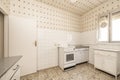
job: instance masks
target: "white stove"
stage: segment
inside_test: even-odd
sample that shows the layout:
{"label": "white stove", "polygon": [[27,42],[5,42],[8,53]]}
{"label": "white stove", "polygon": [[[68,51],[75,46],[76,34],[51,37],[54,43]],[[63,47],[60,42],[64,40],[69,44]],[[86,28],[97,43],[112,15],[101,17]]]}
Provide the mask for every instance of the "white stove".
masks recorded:
{"label": "white stove", "polygon": [[75,58],[75,49],[74,51],[75,47],[73,46],[69,46],[67,47],[59,47],[59,66],[62,70],[66,70],[67,69],[75,66],[76,65]]}

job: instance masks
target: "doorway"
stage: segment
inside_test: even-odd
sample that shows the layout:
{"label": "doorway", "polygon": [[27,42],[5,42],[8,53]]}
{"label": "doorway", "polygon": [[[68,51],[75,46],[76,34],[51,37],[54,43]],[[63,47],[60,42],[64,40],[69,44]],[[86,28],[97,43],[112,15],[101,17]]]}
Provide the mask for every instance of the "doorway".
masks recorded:
{"label": "doorway", "polygon": [[0,58],[3,58],[4,56],[4,15],[1,11],[0,13]]}

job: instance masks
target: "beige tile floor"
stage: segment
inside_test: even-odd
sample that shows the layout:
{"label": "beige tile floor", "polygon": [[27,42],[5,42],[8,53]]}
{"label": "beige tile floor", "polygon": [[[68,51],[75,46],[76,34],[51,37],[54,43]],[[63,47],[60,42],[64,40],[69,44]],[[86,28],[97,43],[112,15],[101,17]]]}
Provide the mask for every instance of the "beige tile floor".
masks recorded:
{"label": "beige tile floor", "polygon": [[[26,76],[21,77],[21,80],[115,80],[114,76],[111,75],[96,69],[93,69],[95,68],[91,65],[87,63],[82,64],[76,66],[76,67],[70,70],[64,72],[58,67],[56,67],[40,71],[37,72]],[[120,80],[120,78],[117,79]]]}

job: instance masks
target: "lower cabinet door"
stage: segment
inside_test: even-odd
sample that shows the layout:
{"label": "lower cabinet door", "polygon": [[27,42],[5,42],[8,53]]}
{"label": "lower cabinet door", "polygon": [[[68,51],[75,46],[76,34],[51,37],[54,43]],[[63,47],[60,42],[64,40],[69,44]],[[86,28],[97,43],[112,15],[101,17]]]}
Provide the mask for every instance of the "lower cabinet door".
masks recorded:
{"label": "lower cabinet door", "polygon": [[95,67],[102,70],[103,68],[103,60],[104,62],[103,58],[104,59],[102,55],[98,54],[95,54],[94,57],[95,61],[94,59],[94,63]]}
{"label": "lower cabinet door", "polygon": [[116,75],[117,73],[117,65],[116,58],[110,56],[106,56],[105,58],[104,56],[104,61],[103,66],[104,64],[103,69],[103,70],[111,74]]}
{"label": "lower cabinet door", "polygon": [[19,68],[12,78],[11,80],[20,80],[20,68]]}
{"label": "lower cabinet door", "polygon": [[83,59],[84,63],[86,61],[88,61],[89,57],[89,52],[88,51],[84,51],[84,55]]}
{"label": "lower cabinet door", "polygon": [[75,54],[75,60],[76,64],[82,63],[81,62],[81,60],[80,51],[76,51]]}

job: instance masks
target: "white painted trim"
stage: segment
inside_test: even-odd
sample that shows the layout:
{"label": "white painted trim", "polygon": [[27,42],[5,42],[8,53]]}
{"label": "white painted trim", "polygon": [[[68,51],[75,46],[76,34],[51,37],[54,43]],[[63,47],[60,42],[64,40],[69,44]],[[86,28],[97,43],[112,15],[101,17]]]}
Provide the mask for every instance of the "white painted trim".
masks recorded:
{"label": "white painted trim", "polygon": [[9,57],[9,18],[6,14],[4,17],[4,57]]}

